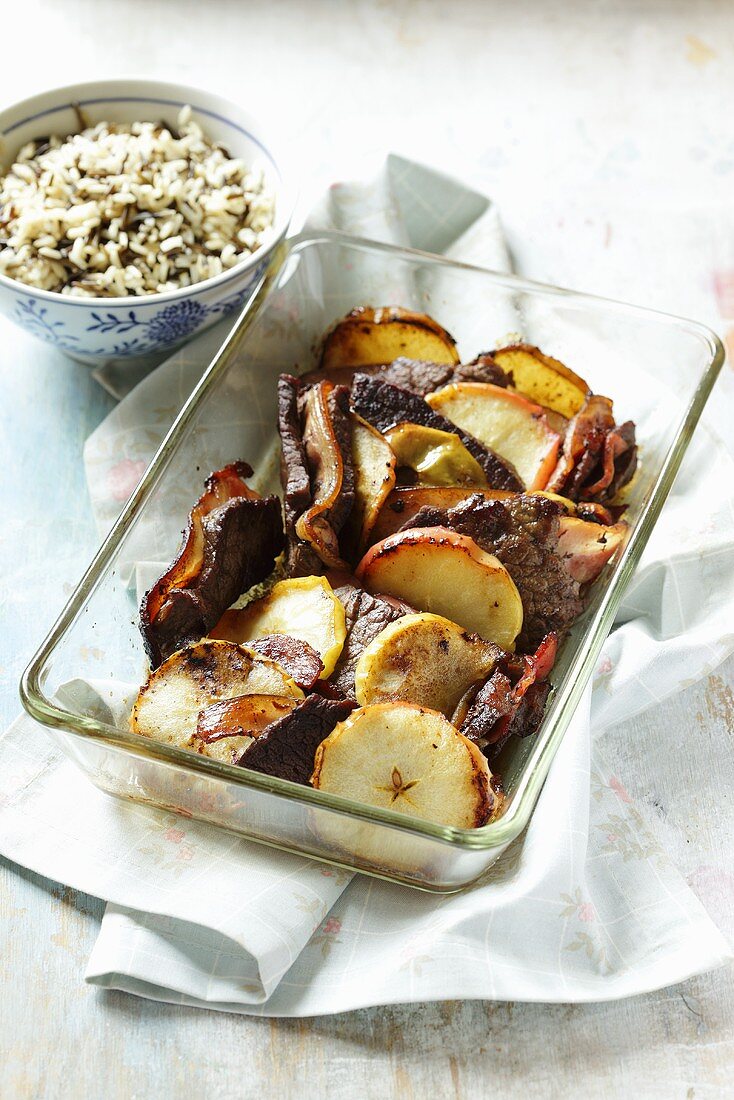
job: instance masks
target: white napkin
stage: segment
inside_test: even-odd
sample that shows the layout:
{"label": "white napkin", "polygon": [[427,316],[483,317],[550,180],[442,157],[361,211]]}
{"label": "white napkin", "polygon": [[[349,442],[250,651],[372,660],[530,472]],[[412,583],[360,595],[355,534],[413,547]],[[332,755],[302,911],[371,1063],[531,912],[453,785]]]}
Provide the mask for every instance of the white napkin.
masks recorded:
{"label": "white napkin", "polygon": [[[372,1004],[466,997],[558,1001],[604,1000],[658,988],[721,963],[730,956],[727,944],[666,856],[656,845],[623,785],[604,764],[599,732],[707,672],[734,647],[734,520],[732,463],[717,441],[703,436],[681,475],[598,667],[592,703],[595,737],[590,737],[589,698],[580,708],[552,767],[530,826],[479,885],[456,896],[439,898],[357,876],[351,880],[333,868],[259,847],[197,822],[111,799],[92,788],[32,721],[20,718],[0,744],[0,849],[11,859],[109,901],[86,980],[163,1000],[232,1011],[291,1016],[336,1012]],[[375,184],[334,187],[317,212],[321,223],[460,255],[504,269],[506,256],[495,209],[481,196],[400,158],[390,158]],[[122,403],[89,440],[85,457],[95,513],[104,529],[113,519],[222,333],[207,334],[165,363]],[[688,731],[666,731],[666,759],[683,750]]]}

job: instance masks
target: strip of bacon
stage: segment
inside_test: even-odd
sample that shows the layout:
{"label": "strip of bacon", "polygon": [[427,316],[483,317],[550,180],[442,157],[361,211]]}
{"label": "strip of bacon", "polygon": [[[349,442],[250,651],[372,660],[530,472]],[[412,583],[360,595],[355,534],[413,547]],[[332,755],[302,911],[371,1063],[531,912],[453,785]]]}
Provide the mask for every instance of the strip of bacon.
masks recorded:
{"label": "strip of bacon", "polygon": [[611,400],[601,395],[588,395],[582,409],[569,423],[560,460],[546,488],[575,500],[609,499],[632,477],[636,465],[635,426],[629,421],[619,426],[615,424]]}
{"label": "strip of bacon", "polygon": [[190,513],[181,550],[170,567],[143,598],[140,614],[140,626],[146,649],[153,668],[183,645],[201,639],[217,622],[236,597],[270,575],[283,545],[283,526],[280,500],[274,496],[263,498],[245,483],[253,471],[245,462],[237,462],[222,468],[207,479],[205,491]]}
{"label": "strip of bacon", "polygon": [[[305,398],[303,442],[311,474],[312,505],[296,520],[295,530],[298,537],[310,545],[324,564],[335,569],[347,568],[341,556],[338,534],[352,505],[353,485],[348,484],[349,479],[345,453],[346,440],[339,438],[336,421],[341,412],[337,403],[340,390],[327,380],[309,389]],[[337,509],[346,514],[337,516]],[[345,391],[343,400],[348,399]]]}
{"label": "strip of bacon", "polygon": [[213,473],[206,479],[204,492],[191,511],[184,534],[184,541],[177,558],[146,595],[144,603],[146,616],[150,622],[155,620],[169,592],[175,588],[183,588],[200,573],[203,561],[204,541],[203,521],[204,517],[234,497],[243,497],[254,500],[260,496],[247,485],[245,479],[252,476],[252,468],[244,461],[237,461]]}
{"label": "strip of bacon", "polygon": [[551,632],[541,642],[532,655],[520,656],[509,655],[499,663],[477,693],[460,726],[462,734],[479,746],[490,759],[495,759],[510,736],[516,732],[524,737],[536,732],[543,713],[543,705],[537,705],[540,701],[544,704],[548,691],[546,681],[555,662],[558,646],[558,636]]}

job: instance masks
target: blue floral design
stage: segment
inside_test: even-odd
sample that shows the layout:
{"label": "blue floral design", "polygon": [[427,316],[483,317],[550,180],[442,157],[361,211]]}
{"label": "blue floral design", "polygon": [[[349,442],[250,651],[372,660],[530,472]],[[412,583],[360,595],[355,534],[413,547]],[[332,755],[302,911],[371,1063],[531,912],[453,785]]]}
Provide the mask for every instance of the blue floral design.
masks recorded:
{"label": "blue floral design", "polygon": [[91,313],[91,323],[86,326],[86,332],[112,336],[114,341],[112,345],[91,349],[79,344],[79,338],[65,332],[65,321],[52,321],[47,309],[34,298],[17,298],[15,304],[15,319],[28,331],[61,349],[86,355],[104,355],[122,358],[140,356],[181,342],[215,319],[229,316],[239,311],[250,297],[264,266],[260,265],[245,286],[216,304],[207,305],[194,298],[166,305],[147,320],[134,309],[116,312],[99,308]]}
{"label": "blue floral design", "polygon": [[130,310],[126,317],[110,313],[105,316],[92,311],[91,315],[94,320],[94,324],[88,325],[86,331],[96,331],[102,333],[114,332],[120,334],[127,332],[143,323],[138,320],[134,311]]}
{"label": "blue floral design", "polygon": [[212,308],[205,306],[196,300],[186,300],[167,306],[146,324],[147,331],[154,340],[162,344],[174,343],[196,330],[212,312]]}
{"label": "blue floral design", "polygon": [[65,326],[63,322],[49,320],[47,307],[42,307],[35,298],[16,300],[16,318],[23,327],[33,334],[53,344],[63,350],[73,350],[78,338],[72,335],[66,334],[61,331]]}

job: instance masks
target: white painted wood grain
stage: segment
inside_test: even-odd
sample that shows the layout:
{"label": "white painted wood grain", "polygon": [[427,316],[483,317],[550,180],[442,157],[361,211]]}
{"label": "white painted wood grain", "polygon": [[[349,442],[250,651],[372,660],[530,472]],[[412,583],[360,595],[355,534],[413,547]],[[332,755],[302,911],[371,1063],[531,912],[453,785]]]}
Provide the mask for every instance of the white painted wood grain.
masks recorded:
{"label": "white painted wood grain", "polygon": [[[699,317],[729,331],[734,311],[720,287],[734,269],[732,102],[734,98],[734,18],[729,2],[639,0],[635,3],[413,2],[174,0],[26,0],[15,8],[0,71],[0,101],[10,101],[49,85],[114,73],[184,79],[239,97],[285,130],[309,196],[329,178],[367,171],[389,147],[463,175],[498,199],[518,266],[526,274]],[[730,1094],[734,1047],[734,981],[725,970],[633,1001],[592,1007],[464,1003],[377,1009],[317,1020],[271,1021],[181,1009],[87,988],[81,978],[101,914],[102,904],[0,862],[0,1097],[11,1097],[363,1097],[484,1096],[498,1092],[530,1100],[554,1096],[716,1098]],[[95,543],[80,464],[82,441],[112,405],[85,370],[29,339],[9,358],[10,326],[0,320],[0,461],[2,469],[0,719],[4,726],[17,710],[15,683],[23,665],[86,564]],[[605,748],[627,788],[644,806],[653,828],[721,928],[734,938],[733,798],[734,661],[640,720],[638,740]],[[728,368],[713,407],[720,430],[733,441],[734,377]],[[688,745],[671,760],[665,731],[691,731]]]}

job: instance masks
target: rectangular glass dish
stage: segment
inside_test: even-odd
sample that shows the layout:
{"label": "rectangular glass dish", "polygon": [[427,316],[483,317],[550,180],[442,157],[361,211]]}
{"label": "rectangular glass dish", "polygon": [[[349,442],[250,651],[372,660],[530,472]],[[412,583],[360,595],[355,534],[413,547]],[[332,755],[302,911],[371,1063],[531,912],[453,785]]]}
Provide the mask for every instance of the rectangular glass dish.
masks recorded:
{"label": "rectangular glass dish", "polygon": [[[111,794],[204,820],[268,845],[432,891],[454,892],[480,877],[527,824],[553,759],[590,675],[725,357],[719,338],[701,325],[634,307],[534,283],[425,254],[330,233],[294,237],[277,252],[259,288],[185,404],[126,507],[24,675],[20,690],[26,710],[53,733],[60,745],[97,786]],[[137,591],[143,562],[169,563],[175,555],[189,508],[199,495],[204,476],[238,457],[249,461],[257,470],[261,489],[277,480],[276,384],[279,372],[302,372],[314,366],[317,343],[326,329],[354,306],[397,304],[431,315],[456,338],[463,362],[513,336],[538,345],[584,377],[593,389],[614,399],[617,420],[635,419],[641,456],[639,470],[627,492],[629,533],[626,543],[592,588],[590,603],[565,640],[551,678],[553,688],[538,736],[508,743],[499,764],[507,799],[503,816],[481,829],[463,830],[411,819],[216,761],[130,733],[124,716],[146,674],[147,664],[137,624]]]}

